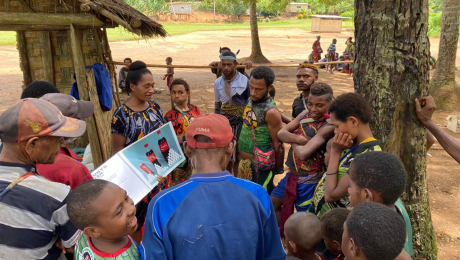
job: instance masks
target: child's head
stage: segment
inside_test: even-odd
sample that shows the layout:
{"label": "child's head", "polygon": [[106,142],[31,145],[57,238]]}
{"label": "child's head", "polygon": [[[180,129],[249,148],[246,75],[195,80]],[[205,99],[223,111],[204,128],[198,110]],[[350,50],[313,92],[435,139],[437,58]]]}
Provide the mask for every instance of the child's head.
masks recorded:
{"label": "child's head", "polygon": [[336,38],[335,40],[334,38],[332,41],[333,44],[336,44],[337,42]]}
{"label": "child's head", "polygon": [[341,245],[342,241],[343,227],[346,220],[351,210],[344,208],[336,208],[331,210],[324,214],[321,218],[321,225],[322,237],[328,250],[332,253],[337,255],[342,253]]}
{"label": "child's head", "polygon": [[171,86],[170,90],[172,102],[176,105],[181,105],[187,102],[188,98],[190,95],[190,88],[188,84],[184,79],[178,78],[176,80],[175,78],[171,84]]}
{"label": "child's head", "polygon": [[285,240],[288,250],[288,254],[296,256],[300,256],[311,253],[314,253],[321,240],[321,225],[320,221],[317,216],[311,213],[307,212],[297,212],[289,217],[285,224]]}
{"label": "child's head", "polygon": [[333,91],[331,87],[326,83],[320,82],[315,82],[310,88],[310,92],[307,105],[307,108],[311,116],[314,120],[318,120],[322,118],[328,111],[329,106],[333,98]]}
{"label": "child's head", "polygon": [[332,138],[327,142],[326,149],[326,153],[324,155],[325,159],[324,162],[327,167],[329,164],[330,154],[332,146],[333,140],[333,138]]}
{"label": "child's head", "polygon": [[129,66],[132,62],[132,59],[128,57],[126,58],[125,58],[123,62],[125,63],[129,63],[128,64],[124,66],[127,68],[129,68]]}
{"label": "child's head", "polygon": [[167,57],[165,60],[166,64],[169,65],[171,64],[173,60],[172,59],[171,57]]}
{"label": "child's head", "polygon": [[403,165],[397,157],[389,153],[377,151],[375,152],[369,152],[360,154],[354,159],[349,171],[349,186],[348,191],[350,195],[350,202],[353,207],[365,201],[372,201],[389,206],[393,205],[403,192],[405,188],[406,180],[406,174]]}
{"label": "child's head", "polygon": [[344,232],[342,238],[342,250],[345,256],[349,260],[393,260],[402,252],[406,238],[406,228],[402,217],[386,206],[372,202],[366,202],[359,205],[353,209],[344,224]]}
{"label": "child's head", "polygon": [[331,116],[332,123],[336,126],[336,132],[350,134],[354,140],[358,135],[361,128],[365,127],[369,128],[369,123],[372,117],[372,109],[370,105],[365,98],[358,94],[352,93],[347,93],[339,96],[330,104],[329,108],[329,112]]}
{"label": "child's head", "polygon": [[128,195],[126,191],[115,184],[104,180],[96,179],[87,181],[76,187],[70,194],[67,201],[67,210],[70,220],[77,228],[81,230],[89,237],[110,240],[116,240],[133,233],[137,230],[137,226],[136,209],[132,200]]}

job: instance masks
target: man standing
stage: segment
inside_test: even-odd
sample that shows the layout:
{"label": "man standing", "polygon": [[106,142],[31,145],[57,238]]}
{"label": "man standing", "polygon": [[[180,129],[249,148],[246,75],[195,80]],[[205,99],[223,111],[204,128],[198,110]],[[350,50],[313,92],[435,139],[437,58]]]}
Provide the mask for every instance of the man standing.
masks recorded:
{"label": "man standing", "polygon": [[323,51],[320,44],[320,40],[321,36],[318,35],[316,38],[318,39],[313,43],[312,49],[313,51],[313,60],[314,62],[318,62],[321,58],[321,53],[323,53]]}
{"label": "man standing", "polygon": [[244,173],[245,177],[263,186],[267,191],[269,195],[273,189],[273,179],[275,174],[283,171],[284,155],[284,149],[278,139],[277,134],[282,128],[282,122],[281,115],[269,94],[269,92],[273,87],[275,76],[272,70],[265,66],[259,66],[252,71],[249,84],[251,97],[248,102],[243,114],[243,122],[241,132],[238,141],[238,148],[241,159],[239,173]]}
{"label": "man standing", "polygon": [[225,168],[235,148],[236,143],[228,121],[224,116],[213,114],[206,114],[195,118],[187,129],[184,147],[194,169],[191,179],[178,185],[160,192],[150,201],[140,252],[144,255],[146,260],[200,259],[204,260],[219,259],[243,259],[252,260],[261,259],[284,260],[286,255],[282,247],[277,225],[275,213],[269,197],[265,190],[259,185],[232,176]]}
{"label": "man standing", "polygon": [[[209,66],[216,67],[218,68],[214,68],[210,71],[214,74],[216,74],[216,78],[218,78],[223,75],[222,74],[221,65],[220,61],[210,62]],[[247,76],[246,72],[245,71],[246,69],[250,69],[252,66],[252,62],[248,61],[248,62],[241,63],[243,62],[238,63],[238,65],[244,65],[247,67],[243,68],[238,68],[237,71],[246,76]],[[224,52],[231,52],[231,49],[228,47],[220,47],[219,52],[219,58],[221,58]],[[238,55],[239,50],[238,52],[234,54],[237,55]]]}
{"label": "man standing", "polygon": [[[233,135],[237,137],[241,125],[243,112],[250,94],[249,93],[249,82],[248,78],[236,70],[237,63],[236,56],[234,53],[227,51],[222,54],[221,61],[222,76],[217,79],[214,84],[215,108],[213,113],[224,115],[229,121],[232,128]],[[238,163],[233,163],[238,160],[236,152],[232,157],[227,168],[231,172],[237,175],[237,167]]]}
{"label": "man standing", "polygon": [[316,66],[306,63],[302,63],[299,67],[296,74],[297,80],[296,82],[298,90],[303,92],[294,100],[292,106],[292,118],[294,119],[305,110],[307,109],[308,97],[310,93],[310,88],[318,79],[318,70]]}
{"label": "man standing", "polygon": [[0,138],[4,145],[0,157],[0,206],[1,210],[0,219],[0,259],[64,259],[63,251],[74,246],[79,233],[69,220],[66,209],[66,199],[70,191],[69,186],[49,181],[36,173],[35,166],[39,164],[52,164],[66,138],[74,138],[83,134],[86,127],[85,122],[75,119],[64,117],[58,108],[46,101],[39,99],[23,99],[4,112],[0,118]]}

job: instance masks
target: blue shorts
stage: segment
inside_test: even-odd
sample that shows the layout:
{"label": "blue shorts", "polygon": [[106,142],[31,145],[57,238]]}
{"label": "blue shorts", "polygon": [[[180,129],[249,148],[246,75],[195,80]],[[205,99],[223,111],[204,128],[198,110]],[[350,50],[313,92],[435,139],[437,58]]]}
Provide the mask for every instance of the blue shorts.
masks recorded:
{"label": "blue shorts", "polygon": [[[307,211],[312,201],[315,190],[318,183],[319,182],[304,184],[304,180],[309,177],[302,177],[300,176],[298,180],[297,187],[297,199],[295,203],[296,210],[299,212],[303,211]],[[271,194],[274,197],[282,200],[284,196],[284,191],[286,184],[288,176],[292,172],[288,172],[286,175],[278,184],[274,189]]]}

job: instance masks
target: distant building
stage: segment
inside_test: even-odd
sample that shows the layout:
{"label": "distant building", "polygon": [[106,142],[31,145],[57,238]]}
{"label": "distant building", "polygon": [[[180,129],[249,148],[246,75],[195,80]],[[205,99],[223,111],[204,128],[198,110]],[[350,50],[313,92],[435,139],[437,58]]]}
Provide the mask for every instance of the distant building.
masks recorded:
{"label": "distant building", "polygon": [[285,9],[285,14],[289,16],[296,16],[298,15],[300,11],[298,11],[304,9],[307,13],[311,10],[311,6],[309,4],[305,3],[298,3],[292,2],[288,4]]}
{"label": "distant building", "polygon": [[311,31],[314,32],[339,32],[340,34],[342,27],[342,20],[345,19],[352,19],[349,17],[345,17],[330,15],[312,15],[311,18],[312,18],[312,22]]}
{"label": "distant building", "polygon": [[177,15],[181,15],[183,14],[188,15],[192,14],[192,4],[187,2],[173,2],[172,4],[171,2],[169,9],[170,13],[174,13]]}

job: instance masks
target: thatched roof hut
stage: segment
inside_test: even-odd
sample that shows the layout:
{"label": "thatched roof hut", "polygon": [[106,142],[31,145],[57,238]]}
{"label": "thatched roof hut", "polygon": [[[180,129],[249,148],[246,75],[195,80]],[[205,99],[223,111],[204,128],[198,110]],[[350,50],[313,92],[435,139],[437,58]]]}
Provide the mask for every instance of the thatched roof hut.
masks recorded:
{"label": "thatched roof hut", "polygon": [[80,146],[86,145],[89,139],[92,148],[94,163],[96,167],[111,156],[110,123],[112,111],[102,112],[96,92],[93,71],[85,70],[85,66],[101,63],[105,65],[111,76],[114,98],[114,108],[119,104],[119,98],[116,94],[116,77],[110,49],[108,42],[106,28],[112,28],[121,25],[129,31],[144,37],[158,36],[163,37],[167,35],[162,25],[150,19],[121,0],[0,0],[0,31],[17,31],[17,48],[19,52],[20,64],[23,75],[23,87],[35,81],[42,80],[50,82],[57,86],[61,92],[68,93],[74,81],[73,76],[75,72],[80,98],[84,100],[91,100],[95,106],[95,115],[87,121],[88,136],[79,142]]}

